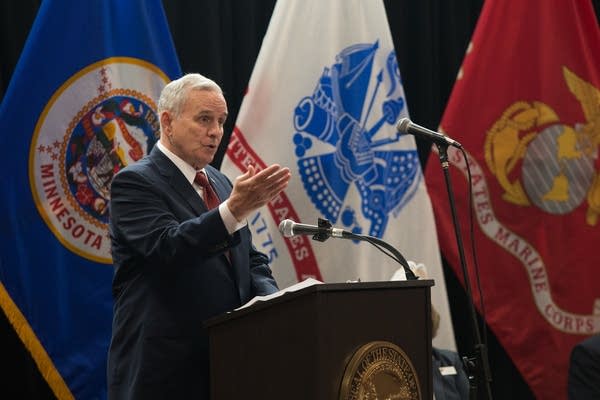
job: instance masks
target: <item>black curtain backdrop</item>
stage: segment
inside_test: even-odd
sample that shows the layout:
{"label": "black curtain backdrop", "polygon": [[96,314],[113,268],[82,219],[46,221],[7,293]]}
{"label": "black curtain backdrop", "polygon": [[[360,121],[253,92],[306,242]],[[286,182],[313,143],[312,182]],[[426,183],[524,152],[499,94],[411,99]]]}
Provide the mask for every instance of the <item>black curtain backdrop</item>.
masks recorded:
{"label": "black curtain backdrop", "polygon": [[[384,0],[387,15],[398,58],[411,119],[419,124],[435,130],[439,123],[467,46],[483,4],[483,0]],[[231,131],[276,0],[168,0],[164,6],[183,72],[199,72],[213,79],[222,86],[228,102],[230,114],[220,152],[213,163],[218,168]],[[54,399],[53,394],[38,371],[32,359],[4,315],[0,311],[0,365],[5,372],[0,375],[0,398],[31,399]],[[4,0],[0,4],[0,96],[4,95],[23,46],[40,4],[39,0]],[[492,391],[494,399],[533,399],[533,395],[492,333],[488,329],[488,347],[492,376]],[[451,269],[444,264],[444,270],[458,349],[461,355],[471,354],[474,345],[470,327],[467,298],[461,284]],[[423,165],[427,160],[430,144],[416,140]],[[593,0],[597,16],[600,9],[600,0]],[[465,119],[469,118],[471,111],[465,109]]]}

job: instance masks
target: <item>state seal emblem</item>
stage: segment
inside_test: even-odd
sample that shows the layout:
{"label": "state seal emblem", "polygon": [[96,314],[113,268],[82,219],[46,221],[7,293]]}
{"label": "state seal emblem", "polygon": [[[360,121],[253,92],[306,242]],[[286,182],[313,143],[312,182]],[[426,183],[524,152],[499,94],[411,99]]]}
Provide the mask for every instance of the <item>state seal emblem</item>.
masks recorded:
{"label": "state seal emblem", "polygon": [[410,359],[402,349],[393,343],[382,341],[376,341],[365,344],[356,351],[347,365],[341,385],[339,400],[397,399],[402,400],[421,400],[421,390],[415,369]]}
{"label": "state seal emblem", "polygon": [[30,148],[29,163],[30,184],[36,207],[49,228],[60,242],[71,251],[87,259],[103,263],[111,263],[110,242],[108,235],[108,204],[110,200],[110,186],[113,177],[121,168],[142,158],[152,148],[159,136],[159,124],[155,101],[169,79],[159,68],[142,60],[131,58],[109,58],[85,67],[70,78],[54,93],[38,119]]}

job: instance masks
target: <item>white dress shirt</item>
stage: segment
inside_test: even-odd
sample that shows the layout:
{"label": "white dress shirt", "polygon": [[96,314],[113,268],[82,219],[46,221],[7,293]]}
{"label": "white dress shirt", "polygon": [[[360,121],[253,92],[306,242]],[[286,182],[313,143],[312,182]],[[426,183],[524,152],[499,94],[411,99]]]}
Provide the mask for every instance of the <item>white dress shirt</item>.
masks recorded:
{"label": "white dress shirt", "polygon": [[[197,172],[194,167],[190,165],[165,147],[159,140],[156,145],[160,151],[164,153],[176,166],[182,173],[188,181],[194,188],[202,200],[204,199],[202,187],[194,182],[195,177]],[[247,221],[245,220],[241,222],[234,217],[229,208],[226,200],[219,205],[218,210],[220,215],[229,234],[232,234],[236,231],[247,225]],[[210,176],[203,168],[202,169],[210,181]]]}

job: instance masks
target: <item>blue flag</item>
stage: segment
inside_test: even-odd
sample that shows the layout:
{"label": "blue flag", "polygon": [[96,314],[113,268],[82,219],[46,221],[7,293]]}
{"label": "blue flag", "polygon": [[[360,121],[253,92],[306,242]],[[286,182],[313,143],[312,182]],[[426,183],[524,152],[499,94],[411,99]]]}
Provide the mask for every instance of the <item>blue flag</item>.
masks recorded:
{"label": "blue flag", "polygon": [[110,182],[118,170],[148,154],[158,137],[157,99],[163,86],[171,79],[182,75],[160,0],[95,0],[91,1],[45,0],[41,6],[0,109],[0,147],[4,150],[0,162],[0,305],[41,371],[55,395],[61,399],[100,399],[106,397],[106,355],[110,337],[112,313],[111,283],[113,274],[107,225]]}

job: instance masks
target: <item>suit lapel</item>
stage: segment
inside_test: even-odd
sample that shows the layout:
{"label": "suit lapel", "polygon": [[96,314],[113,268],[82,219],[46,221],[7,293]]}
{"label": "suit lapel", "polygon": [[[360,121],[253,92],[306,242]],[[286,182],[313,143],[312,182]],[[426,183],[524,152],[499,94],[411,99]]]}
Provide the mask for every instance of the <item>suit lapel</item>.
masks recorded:
{"label": "suit lapel", "polygon": [[[159,172],[173,189],[192,209],[197,216],[208,211],[206,206],[193,187],[173,162],[163,153],[155,147],[150,154],[150,158],[158,168]],[[220,199],[223,200],[229,196],[230,191],[224,179],[217,172],[214,168],[207,166],[208,176],[212,185]],[[239,250],[234,246],[230,251],[230,255],[231,259],[230,264],[234,265],[235,259],[234,253]],[[229,272],[234,274],[235,281],[239,284],[240,277],[237,268]],[[220,256],[225,260],[227,259],[224,254]]]}
{"label": "suit lapel", "polygon": [[[205,168],[208,177],[211,184],[215,190],[220,200],[223,201],[229,197],[231,191],[229,183],[224,175],[218,172],[214,167],[207,165]],[[240,275],[240,270],[236,266],[236,259],[239,259],[240,246],[234,246],[229,249],[229,262],[233,267],[232,269],[238,288],[242,287],[240,284],[240,280],[244,278]],[[241,299],[241,292],[240,297]]]}
{"label": "suit lapel", "polygon": [[189,205],[196,215],[199,215],[207,211],[207,208],[196,192],[193,187],[173,162],[155,146],[152,150],[150,154],[151,159],[157,167],[160,173],[177,194]]}
{"label": "suit lapel", "polygon": [[206,166],[205,169],[210,182],[217,194],[221,202],[229,197],[230,190],[224,179],[220,176],[218,174],[216,169],[210,166]]}

